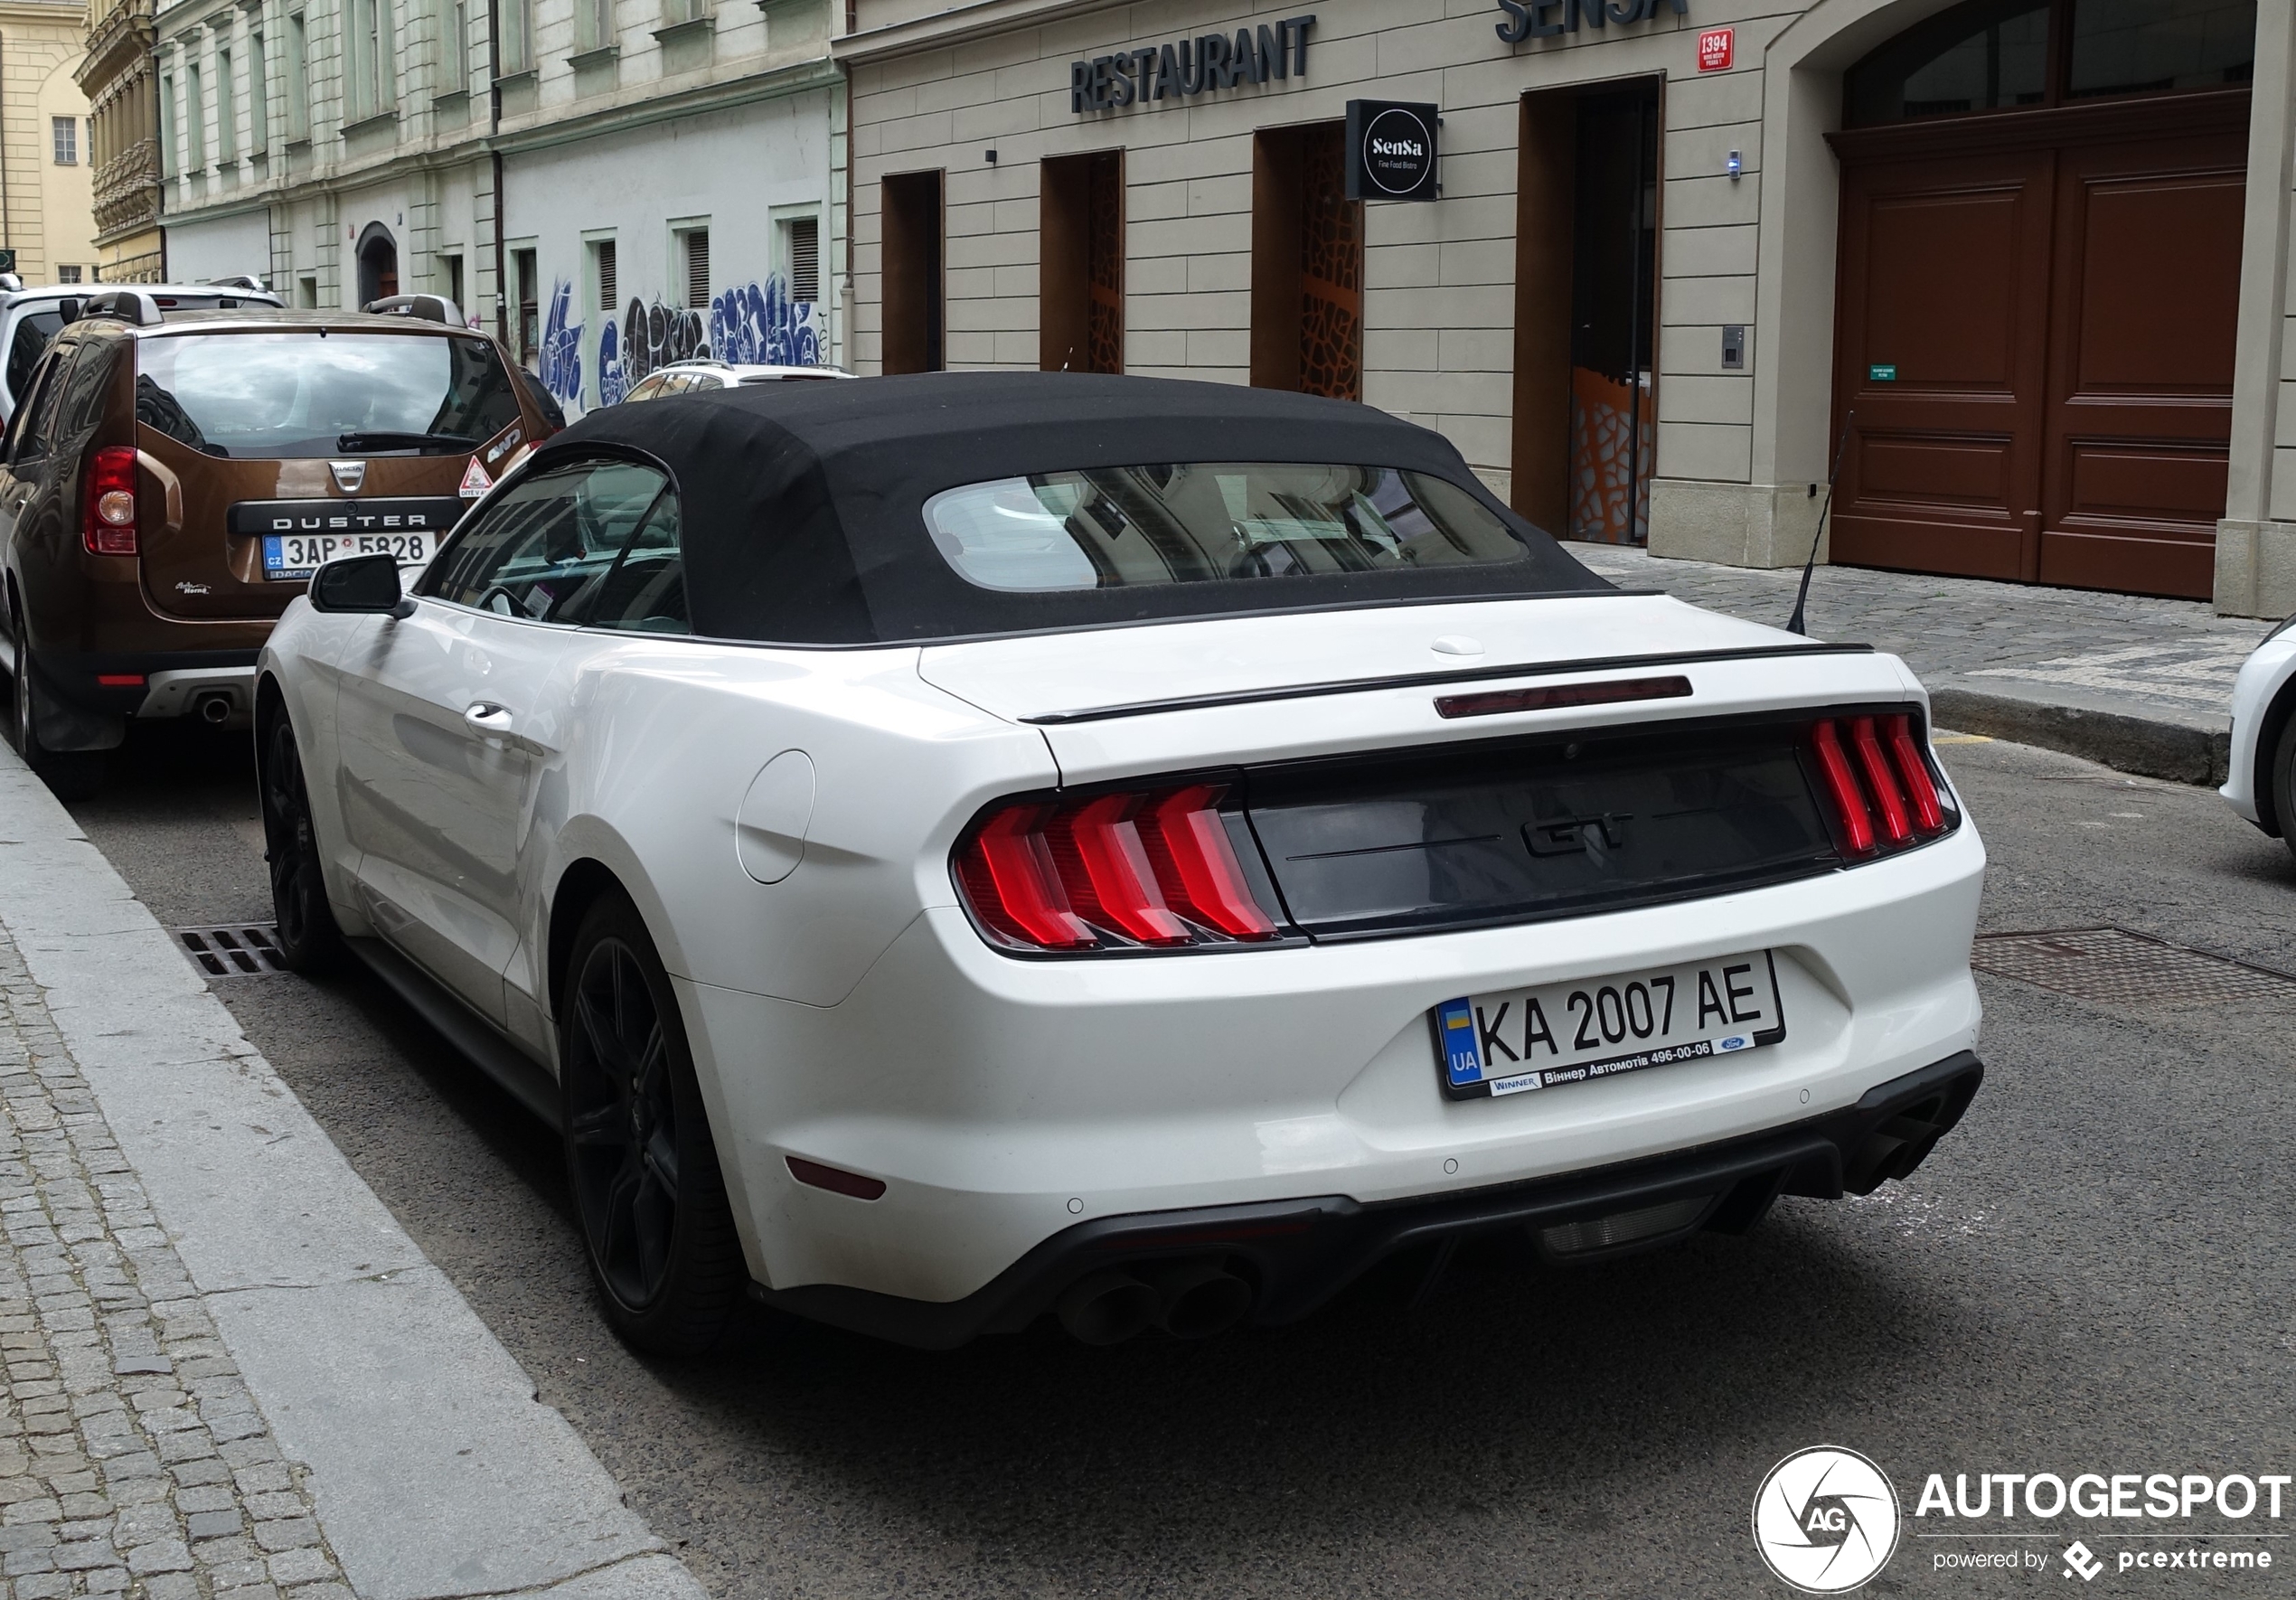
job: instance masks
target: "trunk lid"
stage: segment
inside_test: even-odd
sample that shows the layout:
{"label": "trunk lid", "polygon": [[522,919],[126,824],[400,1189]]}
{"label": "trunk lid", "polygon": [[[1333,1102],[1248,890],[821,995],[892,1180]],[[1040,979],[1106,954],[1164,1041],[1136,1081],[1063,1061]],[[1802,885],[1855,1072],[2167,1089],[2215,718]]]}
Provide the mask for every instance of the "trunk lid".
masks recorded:
{"label": "trunk lid", "polygon": [[457,494],[470,455],[365,458],[357,495],[343,494],[326,458],[243,459],[210,456],[147,426],[138,425],[136,443],[143,459],[141,502],[142,573],[147,599],[161,614],[189,619],[275,618],[305,587],[302,581],[269,581],[264,576],[261,533],[231,531],[232,508],[252,503],[286,504],[309,515],[356,514],[364,502],[436,502],[435,517],[462,504]]}
{"label": "trunk lid", "polygon": [[[1228,762],[1248,764],[1482,739],[1537,729],[1625,724],[1847,700],[1906,699],[1919,691],[1896,660],[1857,646],[1827,645],[1653,595],[1612,594],[1228,618],[971,642],[925,648],[917,669],[927,681],[995,715],[1041,728],[1068,784]],[[1690,679],[1690,696],[1458,719],[1440,715],[1436,697],[1511,687],[1614,681],[1663,669]]]}

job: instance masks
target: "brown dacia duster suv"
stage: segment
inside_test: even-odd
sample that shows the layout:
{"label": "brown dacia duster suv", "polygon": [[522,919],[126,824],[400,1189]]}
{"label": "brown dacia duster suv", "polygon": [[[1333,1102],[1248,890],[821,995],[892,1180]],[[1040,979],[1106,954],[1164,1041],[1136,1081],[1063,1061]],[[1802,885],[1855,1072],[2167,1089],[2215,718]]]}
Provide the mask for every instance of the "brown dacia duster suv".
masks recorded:
{"label": "brown dacia duster suv", "polygon": [[211,722],[239,722],[252,711],[253,664],[276,619],[318,565],[337,556],[390,551],[409,566],[426,562],[467,504],[551,424],[493,338],[460,326],[446,303],[409,296],[398,315],[250,310],[163,314],[147,295],[117,289],[93,296],[52,342],[0,440],[0,597],[18,751],[61,794],[91,793],[129,718],[196,715]]}

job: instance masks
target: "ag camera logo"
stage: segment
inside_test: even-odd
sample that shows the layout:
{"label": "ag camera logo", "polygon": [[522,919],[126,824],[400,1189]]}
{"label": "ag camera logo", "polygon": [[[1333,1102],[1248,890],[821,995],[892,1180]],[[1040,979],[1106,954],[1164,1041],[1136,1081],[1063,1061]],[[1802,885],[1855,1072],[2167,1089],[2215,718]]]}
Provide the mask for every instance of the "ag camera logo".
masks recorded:
{"label": "ag camera logo", "polygon": [[1895,1552],[1901,1532],[1901,1508],[1893,1484],[1875,1463],[1857,1452],[1819,1445],[1795,1453],[1777,1464],[1764,1478],[1755,1499],[1752,1533],[1764,1561],[1779,1579],[1804,1594],[1836,1595],[1858,1588],[1881,1571]]}

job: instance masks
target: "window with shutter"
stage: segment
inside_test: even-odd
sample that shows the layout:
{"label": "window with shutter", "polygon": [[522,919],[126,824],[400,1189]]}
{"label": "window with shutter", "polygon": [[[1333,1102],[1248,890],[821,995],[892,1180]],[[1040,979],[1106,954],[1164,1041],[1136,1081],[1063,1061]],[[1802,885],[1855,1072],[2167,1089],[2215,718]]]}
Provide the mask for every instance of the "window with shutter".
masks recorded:
{"label": "window with shutter", "polygon": [[682,236],[684,243],[686,306],[690,308],[705,309],[710,306],[710,235],[706,227],[686,231]]}
{"label": "window with shutter", "polygon": [[789,222],[789,293],[792,300],[800,304],[819,302],[820,297],[819,240],[819,219],[815,217],[800,217]]}
{"label": "window with shutter", "polygon": [[618,294],[616,255],[616,240],[607,240],[597,242],[597,277],[598,287],[598,309],[609,314],[618,308]]}

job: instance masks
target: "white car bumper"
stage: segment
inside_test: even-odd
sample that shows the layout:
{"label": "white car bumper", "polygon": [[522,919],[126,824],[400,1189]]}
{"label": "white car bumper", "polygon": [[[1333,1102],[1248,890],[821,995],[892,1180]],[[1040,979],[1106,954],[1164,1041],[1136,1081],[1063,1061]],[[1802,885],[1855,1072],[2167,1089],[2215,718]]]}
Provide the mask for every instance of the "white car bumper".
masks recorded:
{"label": "white car bumper", "polygon": [[[1985,856],[1973,824],[1909,853],[1777,887],[1596,917],[1412,937],[1179,958],[1019,960],[992,950],[956,908],[920,916],[841,1005],[814,1007],[706,985],[683,986],[756,1275],[774,1292],[822,1285],[940,1305],[974,1296],[1055,1237],[1113,1219],[1336,1195],[1366,1207],[1551,1179],[1791,1128],[1857,1105],[1871,1089],[1975,1048],[1981,1008],[1967,964]],[[1497,1099],[1450,1101],[1439,1091],[1428,1011],[1446,998],[1764,948],[1775,950],[1787,1037],[1763,1049]],[[788,1156],[884,1181],[883,1195],[867,1201],[794,1181]]]}
{"label": "white car bumper", "polygon": [[2243,819],[2262,825],[2257,790],[2267,782],[2261,770],[2272,753],[2259,748],[2263,723],[2281,691],[2296,673],[2296,629],[2272,636],[2245,660],[2235,684],[2227,779],[2218,792]]}

